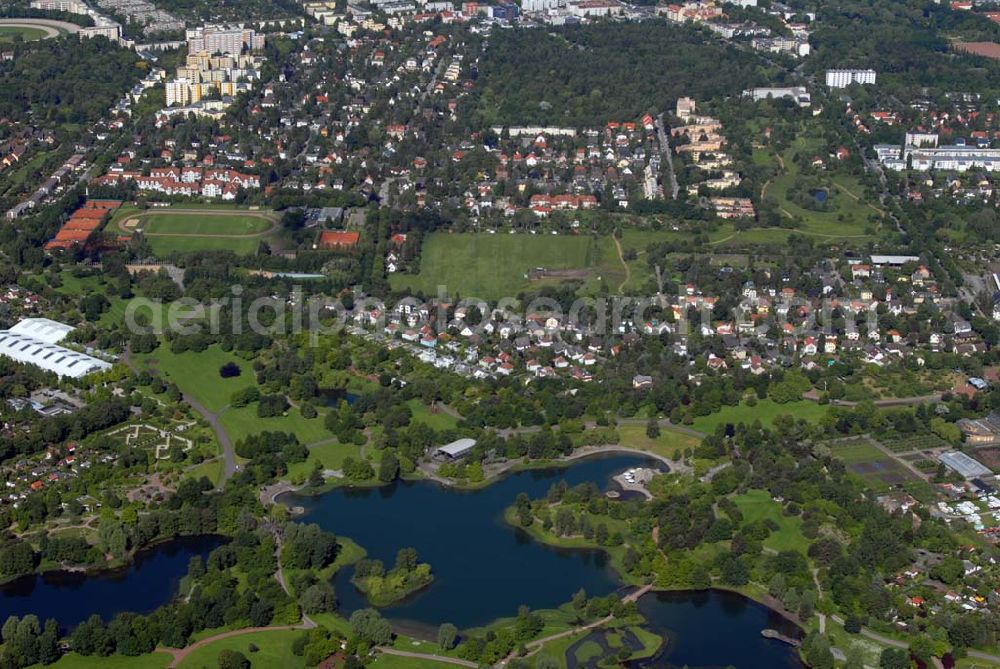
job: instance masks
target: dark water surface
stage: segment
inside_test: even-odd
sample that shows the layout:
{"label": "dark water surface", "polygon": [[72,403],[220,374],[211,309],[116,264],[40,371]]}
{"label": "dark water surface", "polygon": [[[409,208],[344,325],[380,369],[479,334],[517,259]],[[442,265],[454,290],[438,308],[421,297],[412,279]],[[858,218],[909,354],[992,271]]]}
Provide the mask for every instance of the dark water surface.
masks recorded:
{"label": "dark water surface", "polygon": [[[413,546],[434,571],[435,583],[408,600],[382,610],[387,617],[408,627],[432,629],[446,621],[463,629],[483,625],[501,617],[513,616],[522,603],[534,609],[558,607],[582,587],[591,595],[604,595],[622,588],[602,551],[557,549],[540,544],[503,522],[502,513],[522,491],[533,499],[544,496],[552,484],[564,479],[569,486],[591,481],[603,489],[616,486],[609,478],[633,466],[661,467],[658,462],[640,456],[620,454],[576,460],[569,468],[516,472],[479,491],[459,491],[426,481],[402,482],[376,489],[339,488],[319,496],[286,495],[282,502],[305,508],[304,520],[357,541],[371,556],[391,565],[399,548]],[[639,601],[653,631],[671,640],[663,654],[645,667],[689,666],[694,667],[732,666],[751,669],[802,667],[791,647],[761,637],[760,632],[770,626],[794,637],[795,629],[770,610],[736,594],[712,591],[650,594]],[[346,613],[369,605],[350,583],[351,569],[345,569],[336,579],[336,590],[341,610]]]}
{"label": "dark water surface", "polygon": [[180,580],[187,572],[190,558],[198,554],[204,559],[210,551],[224,543],[222,537],[201,536],[176,539],[137,554],[133,562],[123,569],[89,573],[75,572],[52,572],[24,577],[0,586],[0,621],[12,615],[35,614],[42,622],[53,617],[64,627],[72,628],[96,612],[107,621],[120,612],[148,613],[167,603],[176,595]]}

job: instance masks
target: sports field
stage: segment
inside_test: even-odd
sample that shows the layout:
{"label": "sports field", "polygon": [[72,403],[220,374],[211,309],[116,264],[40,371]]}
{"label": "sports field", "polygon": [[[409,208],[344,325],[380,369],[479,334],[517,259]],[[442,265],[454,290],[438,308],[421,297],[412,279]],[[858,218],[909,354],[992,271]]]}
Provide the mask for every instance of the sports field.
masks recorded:
{"label": "sports field", "polygon": [[415,275],[396,274],[391,277],[391,284],[394,289],[408,288],[413,291],[421,291],[428,295],[436,295],[439,284],[445,286],[448,294],[491,299],[514,295],[530,286],[529,272],[542,268],[546,270],[580,270],[578,278],[586,279],[599,261],[599,241],[584,235],[559,235],[447,233],[432,233],[423,244],[420,272]]}
{"label": "sports field", "polygon": [[256,251],[261,240],[269,239],[276,230],[278,217],[271,211],[254,211],[218,206],[216,207],[194,208],[174,207],[143,210],[132,207],[123,207],[114,217],[108,227],[121,234],[142,233],[157,256],[165,256],[175,252],[179,253],[208,250],[226,250],[241,254],[250,254]]}
{"label": "sports field", "polygon": [[41,39],[47,36],[47,32],[40,28],[16,26],[4,26],[0,25],[0,43],[13,43],[15,38],[19,37],[25,41],[31,41]]}

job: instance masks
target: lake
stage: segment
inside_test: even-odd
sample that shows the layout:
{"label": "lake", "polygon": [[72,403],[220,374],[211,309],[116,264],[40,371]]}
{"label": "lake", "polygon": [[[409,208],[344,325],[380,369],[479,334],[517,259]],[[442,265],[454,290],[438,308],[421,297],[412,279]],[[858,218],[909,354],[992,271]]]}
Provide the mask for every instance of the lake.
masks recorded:
{"label": "lake", "polygon": [[87,573],[59,571],[23,577],[0,586],[0,621],[12,615],[19,616],[34,614],[43,622],[53,617],[65,628],[72,628],[96,613],[108,621],[120,612],[148,613],[167,603],[176,595],[181,578],[186,575],[190,558],[199,554],[204,560],[212,550],[226,542],[220,537],[201,536],[179,538],[138,553],[131,564],[121,569]]}
{"label": "lake", "polygon": [[[305,509],[304,522],[314,522],[335,533],[352,538],[376,558],[391,566],[400,547],[414,547],[435,572],[435,582],[408,600],[381,611],[405,630],[431,632],[443,622],[451,622],[463,629],[484,625],[498,618],[515,615],[520,604],[536,609],[558,607],[582,587],[591,595],[605,595],[622,588],[603,551],[558,549],[540,544],[504,522],[503,512],[521,491],[533,499],[545,496],[550,486],[562,479],[571,486],[592,480],[603,489],[616,486],[609,478],[634,465],[663,468],[657,460],[622,454],[592,457],[574,462],[570,467],[512,473],[482,490],[460,491],[427,481],[401,482],[375,489],[338,488],[319,496],[285,495],[280,501]],[[693,666],[732,665],[754,669],[768,667],[801,667],[792,648],[759,636],[769,626],[793,634],[795,630],[767,608],[732,593],[706,592],[650,594],[640,600],[640,606],[649,618],[651,629],[672,639],[665,661]],[[343,614],[369,605],[349,581],[353,570],[347,568],[336,578],[335,587]]]}
{"label": "lake", "polygon": [[638,602],[639,609],[647,621],[647,627],[668,641],[659,654],[649,661],[636,663],[640,668],[709,667],[726,667],[731,665],[743,669],[800,669],[804,666],[793,649],[782,642],[761,637],[760,630],[772,628],[792,638],[802,638],[801,630],[772,610],[737,593],[715,590],[703,591],[661,592],[644,595]]}

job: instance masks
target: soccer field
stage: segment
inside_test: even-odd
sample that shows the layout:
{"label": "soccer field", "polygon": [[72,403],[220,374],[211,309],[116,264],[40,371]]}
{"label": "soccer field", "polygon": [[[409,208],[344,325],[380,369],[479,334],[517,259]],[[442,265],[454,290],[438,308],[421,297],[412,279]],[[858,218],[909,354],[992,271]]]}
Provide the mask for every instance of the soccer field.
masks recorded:
{"label": "soccer field", "polygon": [[141,225],[147,234],[161,234],[176,235],[180,234],[201,235],[243,235],[258,234],[271,228],[271,222],[263,216],[237,213],[182,213],[178,212],[155,215],[148,215],[142,219]]}
{"label": "soccer field", "polygon": [[269,211],[251,211],[221,207],[191,208],[173,207],[160,209],[140,210],[133,207],[123,207],[114,217],[109,227],[122,234],[143,233],[156,255],[165,256],[171,253],[213,250],[227,250],[239,254],[249,254],[255,252],[261,240],[270,238],[276,226],[276,215]]}

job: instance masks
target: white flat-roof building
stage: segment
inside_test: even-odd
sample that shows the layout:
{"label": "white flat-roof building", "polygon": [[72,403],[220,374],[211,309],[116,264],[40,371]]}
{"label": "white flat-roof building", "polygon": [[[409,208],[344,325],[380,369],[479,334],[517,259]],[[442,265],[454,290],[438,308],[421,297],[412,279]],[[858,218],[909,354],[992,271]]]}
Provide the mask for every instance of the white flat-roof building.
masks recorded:
{"label": "white flat-roof building", "polygon": [[9,329],[10,333],[27,336],[51,344],[55,344],[63,340],[74,328],[68,325],[46,318],[25,318]]}
{"label": "white flat-roof building", "polygon": [[456,459],[465,455],[473,449],[477,443],[476,440],[469,438],[462,438],[440,447],[436,449],[436,454],[449,459]]}
{"label": "white flat-roof building", "polygon": [[805,87],[798,86],[796,87],[760,87],[745,90],[743,94],[756,102],[768,99],[780,99],[784,98],[792,100],[801,107],[809,107],[811,103],[811,99],[810,95]]}
{"label": "white flat-roof building", "polygon": [[109,363],[80,352],[24,334],[12,330],[0,330],[0,355],[22,363],[29,364],[55,373],[61,377],[79,378],[93,372],[106,370],[113,366]]}

